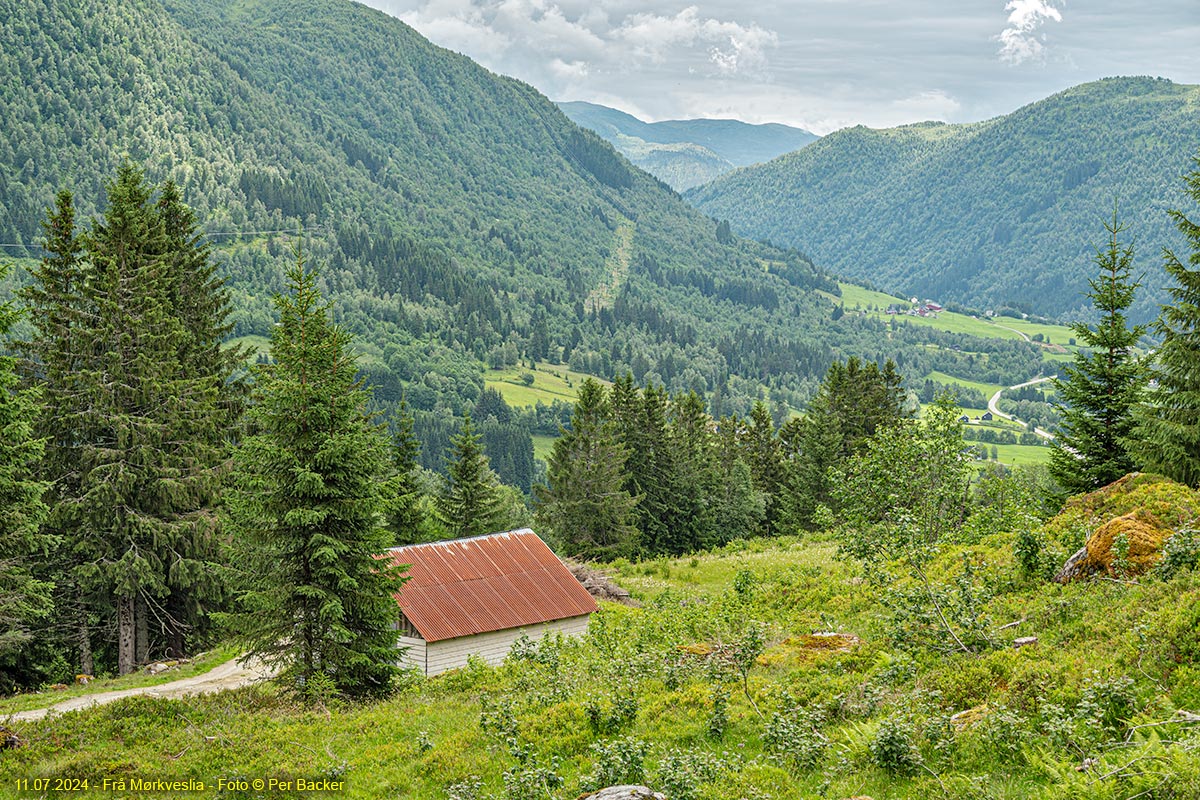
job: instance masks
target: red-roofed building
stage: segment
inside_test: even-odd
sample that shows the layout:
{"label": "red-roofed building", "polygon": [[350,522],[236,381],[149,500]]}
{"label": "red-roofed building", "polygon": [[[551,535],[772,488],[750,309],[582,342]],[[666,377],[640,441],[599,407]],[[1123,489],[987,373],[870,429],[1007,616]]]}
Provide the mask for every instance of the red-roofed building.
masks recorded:
{"label": "red-roofed building", "polygon": [[396,565],[408,565],[406,581],[396,596],[402,612],[400,646],[407,648],[402,661],[429,676],[466,665],[469,655],[475,655],[494,665],[501,662],[521,635],[537,640],[551,631],[574,636],[586,632],[589,615],[597,609],[596,602],[533,530],[522,530],[389,549],[388,556]]}

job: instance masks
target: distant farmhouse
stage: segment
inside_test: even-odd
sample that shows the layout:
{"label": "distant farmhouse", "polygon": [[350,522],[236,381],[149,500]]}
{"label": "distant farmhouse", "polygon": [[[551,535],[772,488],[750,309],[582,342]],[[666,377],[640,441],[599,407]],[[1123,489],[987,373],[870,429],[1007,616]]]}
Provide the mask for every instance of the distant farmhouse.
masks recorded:
{"label": "distant farmhouse", "polygon": [[466,665],[468,656],[475,655],[490,664],[499,664],[522,634],[534,640],[552,632],[575,636],[586,632],[590,614],[597,610],[596,601],[533,530],[523,529],[477,537],[393,548],[387,552],[393,564],[408,565],[408,578],[396,597],[402,612],[400,646],[407,648],[401,662],[430,676]]}
{"label": "distant farmhouse", "polygon": [[927,300],[922,304],[917,297],[910,298],[908,309],[904,309],[903,304],[891,304],[886,310],[886,314],[893,315],[905,314],[910,316],[914,316],[936,318],[941,312],[945,310],[942,305],[932,300]]}

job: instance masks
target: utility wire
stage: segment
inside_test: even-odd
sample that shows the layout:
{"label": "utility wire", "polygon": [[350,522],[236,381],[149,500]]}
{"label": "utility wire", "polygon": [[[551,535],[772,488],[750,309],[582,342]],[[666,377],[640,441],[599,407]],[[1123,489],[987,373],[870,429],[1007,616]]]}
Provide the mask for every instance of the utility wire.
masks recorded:
{"label": "utility wire", "polygon": [[[209,238],[235,236],[276,234],[292,234],[297,233],[297,229],[282,229],[278,230],[239,231],[204,233],[202,237]],[[0,247],[13,248],[42,249],[40,245],[34,244],[6,243],[0,243]],[[324,232],[324,227],[319,227],[300,229],[300,233]]]}

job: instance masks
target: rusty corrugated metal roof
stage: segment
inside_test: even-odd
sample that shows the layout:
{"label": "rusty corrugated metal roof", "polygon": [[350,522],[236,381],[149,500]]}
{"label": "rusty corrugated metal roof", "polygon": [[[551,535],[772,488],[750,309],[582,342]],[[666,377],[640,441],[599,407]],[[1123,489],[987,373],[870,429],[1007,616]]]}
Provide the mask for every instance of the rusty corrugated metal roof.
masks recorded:
{"label": "rusty corrugated metal roof", "polygon": [[471,538],[393,548],[387,554],[393,563],[411,565],[405,574],[410,578],[395,596],[406,617],[427,641],[436,641],[583,615],[597,610],[595,601],[533,530],[523,529]]}

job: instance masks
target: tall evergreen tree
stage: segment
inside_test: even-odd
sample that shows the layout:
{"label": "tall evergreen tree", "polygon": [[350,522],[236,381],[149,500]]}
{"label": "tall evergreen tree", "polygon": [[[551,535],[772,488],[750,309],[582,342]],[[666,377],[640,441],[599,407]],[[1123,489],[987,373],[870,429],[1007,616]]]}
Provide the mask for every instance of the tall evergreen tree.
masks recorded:
{"label": "tall evergreen tree", "polygon": [[1093,258],[1101,274],[1089,280],[1091,290],[1088,295],[1101,318],[1095,328],[1081,322],[1072,325],[1077,337],[1090,353],[1077,352],[1072,366],[1064,367],[1065,379],[1056,379],[1055,384],[1062,415],[1059,434],[1051,453],[1050,470],[1060,485],[1074,493],[1089,491],[1109,483],[1133,470],[1136,465],[1125,448],[1134,428],[1132,409],[1147,381],[1146,371],[1135,355],[1134,348],[1145,331],[1145,326],[1128,326],[1123,312],[1131,305],[1139,284],[1131,279],[1132,246],[1121,244],[1119,236],[1124,229],[1114,215],[1112,223],[1104,223],[1109,235],[1107,247]]}
{"label": "tall evergreen tree", "polygon": [[720,546],[732,540],[748,537],[760,529],[766,514],[766,495],[755,487],[750,470],[742,456],[738,442],[738,422],[728,418],[721,421],[715,440],[714,485],[709,501],[708,515],[710,522],[705,532],[704,547]]}
{"label": "tall evergreen tree", "polygon": [[[40,527],[47,510],[41,498],[49,484],[35,479],[35,470],[43,452],[43,440],[35,438],[33,428],[39,412],[37,390],[19,388],[14,358],[0,356],[0,510],[0,609],[0,676],[12,676],[31,637],[31,627],[45,623],[53,607],[52,584],[37,577],[32,567],[38,557],[45,558],[50,550],[53,538]],[[18,316],[9,302],[0,305],[0,335],[6,335]],[[0,681],[0,693],[13,691],[15,680]],[[7,273],[7,267],[0,264],[0,279]]]}
{"label": "tall evergreen tree", "polygon": [[[1148,393],[1144,403],[1135,408],[1136,430],[1129,449],[1145,468],[1165,475],[1194,487],[1200,485],[1200,226],[1178,209],[1170,213],[1191,251],[1186,264],[1170,249],[1164,250],[1165,268],[1178,285],[1167,288],[1173,302],[1163,308],[1155,329],[1164,338],[1156,353],[1154,373],[1158,386]],[[1185,178],[1187,195],[1200,204],[1200,158],[1196,158],[1194,168]]]}
{"label": "tall evergreen tree", "polygon": [[425,526],[426,516],[423,504],[423,497],[418,481],[420,469],[420,443],[414,432],[414,419],[409,411],[406,399],[402,397],[395,418],[391,452],[394,474],[388,484],[388,504],[387,508],[388,524],[396,544],[407,544],[422,541],[421,532]]}
{"label": "tall evergreen tree", "polygon": [[833,362],[804,417],[789,421],[780,432],[784,454],[784,499],[785,515],[791,524],[808,529],[814,526],[814,514],[819,506],[831,504],[833,497],[829,469],[844,465],[851,456],[860,452],[865,442],[879,430],[895,424],[906,417],[901,377],[890,359],[881,370],[873,361],[865,365],[856,357],[850,357],[845,363]]}
{"label": "tall evergreen tree", "polygon": [[642,393],[642,401],[635,420],[639,453],[638,463],[641,471],[635,476],[641,498],[639,505],[639,526],[641,530],[641,550],[647,554],[679,554],[688,550],[688,539],[692,538],[683,528],[677,473],[669,436],[667,416],[668,397],[664,388],[647,387]]}
{"label": "tall evergreen tree", "polygon": [[763,523],[758,533],[762,535],[775,535],[781,532],[782,502],[782,481],[783,465],[779,440],[770,414],[764,402],[758,400],[752,407],[750,418],[741,428],[741,438],[744,455],[756,488],[765,497],[766,509]]}
{"label": "tall evergreen tree", "polygon": [[539,488],[537,513],[540,522],[548,527],[565,553],[585,558],[608,559],[632,556],[637,541],[636,506],[638,500],[624,488],[627,453],[616,433],[604,387],[591,377],[581,383],[570,426],[554,444],[548,463],[548,487]]}
{"label": "tall evergreen tree", "polygon": [[[83,287],[84,321],[74,332],[85,351],[76,378],[88,402],[81,415],[84,429],[79,498],[86,529],[98,534],[92,562],[83,568],[102,578],[115,598],[118,629],[118,671],[124,675],[148,657],[148,621],[151,605],[159,608],[174,584],[198,582],[205,562],[193,559],[190,544],[213,534],[205,524],[214,481],[207,443],[197,436],[211,415],[215,400],[215,376],[185,371],[178,354],[187,334],[170,300],[170,268],[165,227],[150,201],[152,191],[137,168],[126,162],[108,188],[109,207],[84,240],[91,267]],[[207,528],[208,533],[196,533],[196,525]]]}
{"label": "tall evergreen tree", "polygon": [[328,683],[350,696],[386,693],[395,668],[398,612],[394,597],[400,579],[376,557],[391,545],[391,534],[380,524],[383,507],[379,489],[387,468],[387,437],[366,412],[367,399],[350,347],[351,335],[332,324],[316,287],[316,277],[297,252],[296,265],[287,272],[289,295],[275,298],[280,317],[271,339],[272,363],[258,366],[250,413],[251,431],[236,450],[228,503],[242,577],[239,614],[231,620],[253,655],[285,668],[284,675],[311,692]]}
{"label": "tall evergreen tree", "polygon": [[82,239],[77,229],[72,193],[65,189],[59,192],[43,223],[45,256],[31,272],[32,282],[20,290],[33,333],[29,339],[16,345],[24,357],[23,369],[27,382],[40,387],[43,401],[34,423],[35,435],[46,443],[37,474],[50,485],[44,497],[49,509],[43,532],[55,544],[54,555],[46,561],[55,589],[56,615],[76,653],[76,666],[82,674],[94,674],[92,612],[104,594],[95,581],[85,580],[79,570],[89,560],[88,541],[81,528],[82,516],[78,502],[81,473],[79,462],[84,437],[81,414],[87,403],[76,376],[84,357],[80,339],[74,332],[84,324],[82,286],[88,269]]}
{"label": "tall evergreen tree", "polygon": [[443,491],[437,502],[438,513],[451,536],[457,538],[488,534],[496,531],[501,524],[502,509],[499,483],[480,444],[480,438],[471,428],[471,416],[466,414],[459,434],[451,439],[452,447],[447,460],[447,476]]}
{"label": "tall evergreen tree", "polygon": [[713,516],[713,500],[717,490],[716,453],[710,425],[711,420],[705,411],[703,400],[693,391],[673,398],[669,408],[668,446],[673,474],[673,519],[675,528],[670,537],[667,552],[676,555],[695,551],[714,538],[713,529],[717,523]]}

